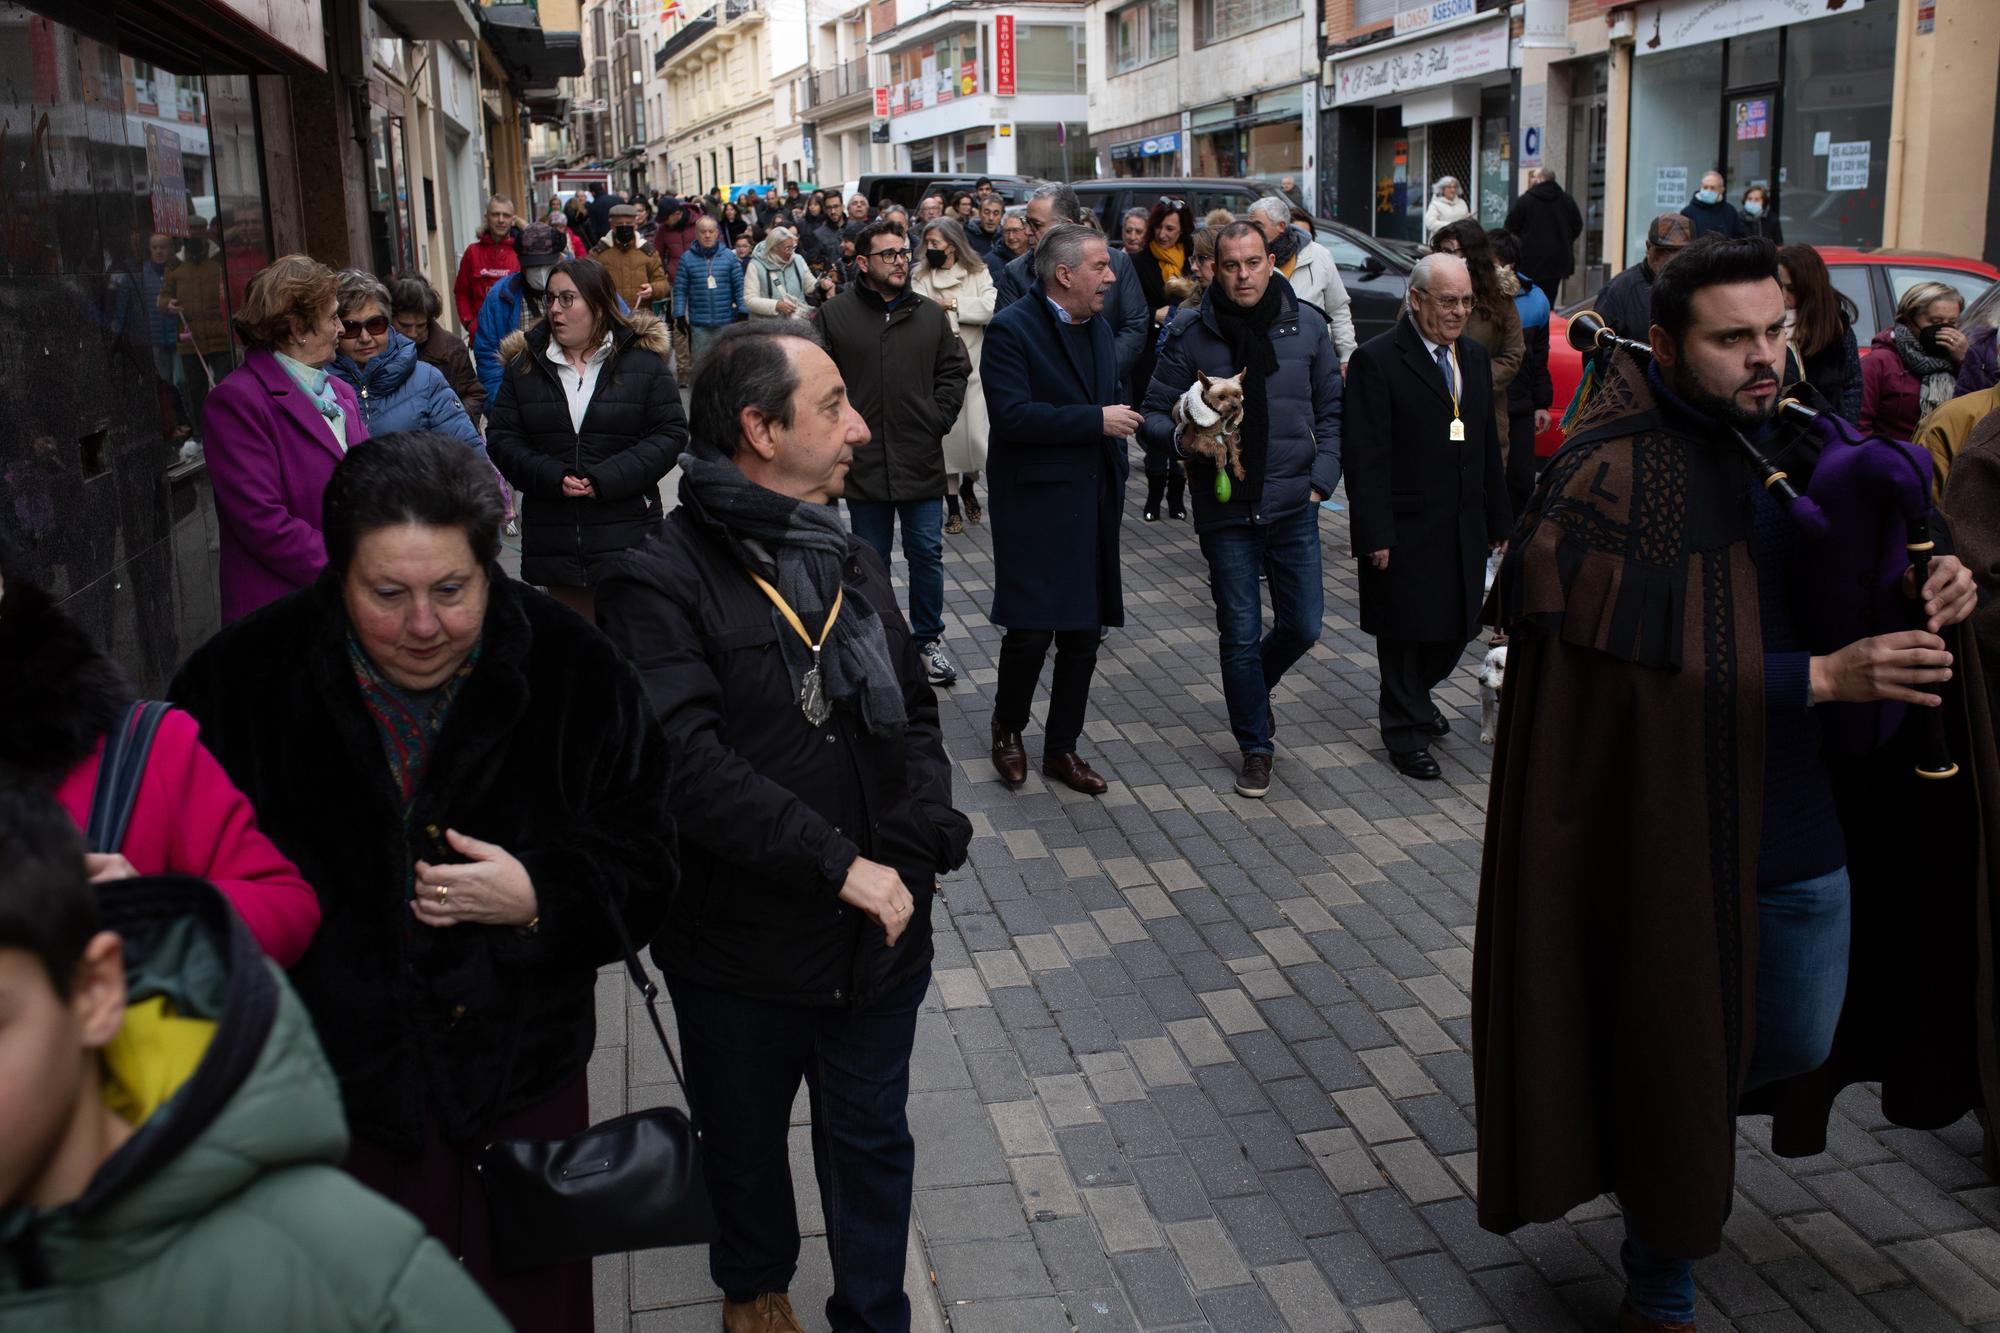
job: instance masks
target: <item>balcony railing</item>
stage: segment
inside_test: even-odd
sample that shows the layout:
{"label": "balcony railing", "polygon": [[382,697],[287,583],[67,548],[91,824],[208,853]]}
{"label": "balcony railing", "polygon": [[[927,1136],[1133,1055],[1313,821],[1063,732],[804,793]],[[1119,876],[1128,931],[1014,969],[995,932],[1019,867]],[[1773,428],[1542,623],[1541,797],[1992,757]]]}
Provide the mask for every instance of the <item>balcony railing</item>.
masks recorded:
{"label": "balcony railing", "polygon": [[854,95],[873,92],[868,70],[868,59],[865,55],[826,69],[814,70],[801,81],[804,95],[801,104],[806,108],[816,108]]}
{"label": "balcony railing", "polygon": [[678,55],[716,29],[719,23],[733,22],[749,14],[762,12],[764,0],[718,0],[707,11],[690,19],[661,45],[655,56],[655,71],[659,72]]}

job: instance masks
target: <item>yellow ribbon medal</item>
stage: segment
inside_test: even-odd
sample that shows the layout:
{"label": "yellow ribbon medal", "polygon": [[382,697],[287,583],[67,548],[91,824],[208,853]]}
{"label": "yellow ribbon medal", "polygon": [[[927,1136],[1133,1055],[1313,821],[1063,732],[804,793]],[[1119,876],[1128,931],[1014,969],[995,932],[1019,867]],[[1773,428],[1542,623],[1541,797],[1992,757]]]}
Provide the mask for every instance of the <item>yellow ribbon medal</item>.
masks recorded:
{"label": "yellow ribbon medal", "polygon": [[820,667],[821,651],[839,615],[844,600],[844,588],[838,589],[817,643],[808,633],[796,614],[771,584],[755,572],[745,569],[748,575],[766,595],[810,650],[812,663],[802,679],[799,696],[799,708],[812,727],[819,728],[825,724],[831,711],[824,695]]}

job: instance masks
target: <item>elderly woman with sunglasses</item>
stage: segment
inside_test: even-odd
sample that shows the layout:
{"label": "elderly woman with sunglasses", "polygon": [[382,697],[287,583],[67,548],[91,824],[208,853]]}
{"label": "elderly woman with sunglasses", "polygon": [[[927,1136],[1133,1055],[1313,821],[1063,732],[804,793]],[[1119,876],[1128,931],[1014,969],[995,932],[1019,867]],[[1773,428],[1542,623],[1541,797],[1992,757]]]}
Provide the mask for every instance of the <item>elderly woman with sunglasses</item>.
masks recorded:
{"label": "elderly woman with sunglasses", "polygon": [[354,389],[370,436],[413,430],[432,430],[460,440],[485,458],[485,444],[462,402],[440,371],[420,358],[420,347],[391,323],[392,301],[385,285],[369,273],[349,268],[338,273],[337,299],[340,330],[330,371]]}

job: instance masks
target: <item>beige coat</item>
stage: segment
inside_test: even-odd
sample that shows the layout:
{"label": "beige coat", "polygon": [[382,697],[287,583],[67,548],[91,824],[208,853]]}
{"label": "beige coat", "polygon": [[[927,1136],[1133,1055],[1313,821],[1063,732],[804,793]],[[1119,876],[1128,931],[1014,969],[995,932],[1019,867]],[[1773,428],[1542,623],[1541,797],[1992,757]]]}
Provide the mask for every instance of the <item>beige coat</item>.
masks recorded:
{"label": "beige coat", "polygon": [[957,475],[981,471],[985,468],[988,444],[988,418],[979,372],[980,354],[985,328],[995,313],[996,293],[990,269],[973,273],[956,264],[946,269],[933,269],[924,264],[913,271],[911,289],[946,306],[953,327],[963,341],[972,362],[964,405],[955,424],[942,440],[946,473]]}

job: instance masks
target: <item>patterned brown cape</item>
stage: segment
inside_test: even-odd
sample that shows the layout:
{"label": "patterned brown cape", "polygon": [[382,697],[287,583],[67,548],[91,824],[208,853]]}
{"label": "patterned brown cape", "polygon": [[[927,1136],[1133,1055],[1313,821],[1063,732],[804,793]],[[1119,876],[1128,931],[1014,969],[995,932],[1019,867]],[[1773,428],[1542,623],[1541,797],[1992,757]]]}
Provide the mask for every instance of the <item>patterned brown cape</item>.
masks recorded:
{"label": "patterned brown cape", "polygon": [[[1473,1028],[1479,1127],[1479,1220],[1496,1232],[1555,1218],[1602,1193],[1614,1192],[1652,1246],[1690,1259],[1715,1252],[1730,1205],[1739,1089],[1753,1057],[1757,928],[1755,880],[1762,808],[1763,670],[1756,571],[1750,548],[1754,476],[1733,445],[1670,428],[1635,364],[1621,357],[1537,490],[1485,613],[1512,635],[1492,781],[1475,950]],[[1903,1124],[1946,1124],[1980,1101],[1981,1072],[2000,1091],[1980,1054],[1979,1005],[1991,1014],[1991,938],[1975,936],[1976,912],[2000,899],[1978,852],[1975,775],[1919,793],[1907,757],[1894,747],[1835,774],[1854,885],[1856,950],[1835,1056],[1817,1073],[1763,1090],[1742,1111],[1778,1110],[1773,1139],[1782,1153],[1818,1151],[1832,1097],[1850,1080],[1884,1078],[1886,1112]],[[1921,827],[1942,827],[1937,849],[1916,850],[1874,805],[1944,800]]]}

